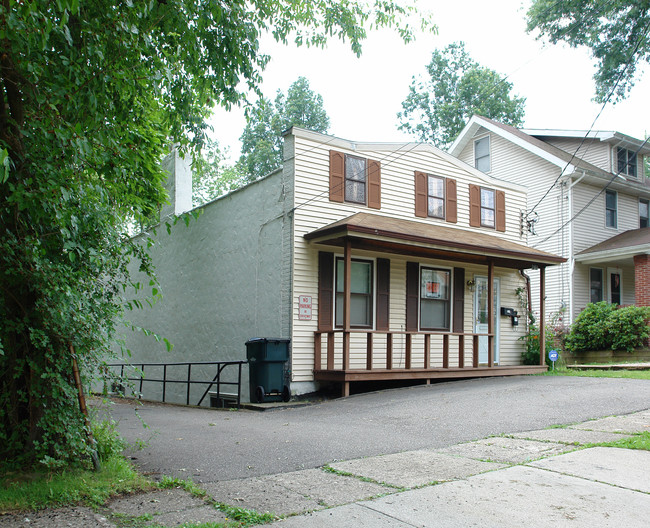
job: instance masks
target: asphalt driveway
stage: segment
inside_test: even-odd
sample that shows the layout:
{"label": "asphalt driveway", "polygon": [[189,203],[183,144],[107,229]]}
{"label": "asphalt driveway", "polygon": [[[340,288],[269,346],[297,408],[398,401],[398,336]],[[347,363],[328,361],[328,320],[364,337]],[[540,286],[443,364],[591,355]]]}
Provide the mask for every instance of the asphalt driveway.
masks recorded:
{"label": "asphalt driveway", "polygon": [[650,408],[650,381],[606,378],[550,377],[531,376],[467,380],[363,394],[301,407],[262,412],[217,410],[148,403],[118,402],[109,406],[109,412],[118,423],[121,434],[134,446],[131,453],[137,466],[144,472],[153,475],[170,475],[205,483],[314,468],[337,461],[421,449],[440,448],[497,434],[518,432],[616,415],[622,415]]}

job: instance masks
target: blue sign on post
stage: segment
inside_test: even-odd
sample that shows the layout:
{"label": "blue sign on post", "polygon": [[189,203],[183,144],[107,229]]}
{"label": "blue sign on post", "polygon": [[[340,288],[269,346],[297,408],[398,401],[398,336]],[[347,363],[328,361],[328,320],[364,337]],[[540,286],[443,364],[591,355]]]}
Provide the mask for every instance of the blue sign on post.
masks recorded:
{"label": "blue sign on post", "polygon": [[558,358],[558,351],[556,350],[550,350],[548,354],[549,360],[552,361],[553,365],[552,366],[554,371],[554,365]]}

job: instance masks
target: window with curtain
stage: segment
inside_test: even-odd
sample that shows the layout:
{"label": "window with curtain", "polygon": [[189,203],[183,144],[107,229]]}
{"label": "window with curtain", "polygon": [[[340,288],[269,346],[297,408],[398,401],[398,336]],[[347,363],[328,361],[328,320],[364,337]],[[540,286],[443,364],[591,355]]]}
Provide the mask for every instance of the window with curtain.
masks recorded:
{"label": "window with curtain", "polygon": [[[364,260],[353,259],[351,263],[351,282],[350,305],[350,325],[356,327],[373,327],[373,262]],[[336,264],[336,305],[335,316],[336,326],[343,327],[344,278],[344,258],[337,258]]]}
{"label": "window with curtain", "polygon": [[347,155],[345,157],[345,201],[363,204],[366,204],[366,159]]}

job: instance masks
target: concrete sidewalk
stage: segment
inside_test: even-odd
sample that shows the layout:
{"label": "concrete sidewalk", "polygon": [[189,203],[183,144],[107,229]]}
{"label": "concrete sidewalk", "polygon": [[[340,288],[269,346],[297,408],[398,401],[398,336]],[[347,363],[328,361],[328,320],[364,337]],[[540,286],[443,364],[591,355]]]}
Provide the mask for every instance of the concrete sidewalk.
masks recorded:
{"label": "concrete sidewalk", "polygon": [[585,445],[621,439],[632,434],[650,430],[650,409],[628,415],[589,421],[562,428],[532,431],[459,444],[442,449],[422,450],[336,462],[322,468],[212,483],[200,484],[210,499],[202,501],[179,489],[160,491],[115,499],[100,513],[84,508],[74,508],[0,517],[0,526],[51,527],[65,526],[90,528],[94,527],[127,526],[130,519],[139,526],[154,523],[158,526],[179,526],[184,523],[226,522],[226,515],[213,506],[214,502],[260,512],[272,512],[278,518],[273,527],[411,527],[416,526],[475,527],[542,527],[569,524],[574,527],[625,527],[646,526],[650,515],[650,452],[617,448],[595,447],[581,449]]}

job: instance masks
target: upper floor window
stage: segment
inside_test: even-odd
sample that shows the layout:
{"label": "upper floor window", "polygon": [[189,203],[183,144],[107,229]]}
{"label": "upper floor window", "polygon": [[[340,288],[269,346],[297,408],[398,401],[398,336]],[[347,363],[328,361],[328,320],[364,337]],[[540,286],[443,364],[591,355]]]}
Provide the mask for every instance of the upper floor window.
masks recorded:
{"label": "upper floor window", "polygon": [[347,155],[345,157],[345,191],[344,193],[345,201],[364,204],[366,203],[366,159]]}
{"label": "upper floor window", "polygon": [[618,173],[629,176],[633,178],[637,178],[637,158],[636,153],[628,149],[621,147],[617,147],[616,151],[617,153],[617,169]]}
{"label": "upper floor window", "polygon": [[379,161],[368,159],[331,150],[330,154],[329,181],[329,192],[330,200],[336,202],[346,202],[357,204],[366,205],[371,208],[381,209],[381,166]]}
{"label": "upper floor window", "polygon": [[505,193],[504,191],[481,187],[481,186],[470,184],[469,187],[470,209],[470,221],[469,223],[471,227],[485,227],[494,229],[501,232],[506,232],[506,220]]}
{"label": "upper floor window", "polygon": [[428,175],[427,190],[427,213],[429,217],[440,218],[445,218],[445,182],[444,178]]}
{"label": "upper floor window", "polygon": [[479,139],[474,142],[474,146],[475,168],[481,171],[486,173],[490,171],[490,145],[489,136]]}
{"label": "upper floor window", "polygon": [[495,228],[495,191],[492,189],[481,188],[480,193],[480,220],[481,226]]}
{"label": "upper floor window", "polygon": [[453,223],[457,223],[457,184],[456,179],[433,175],[418,171],[415,171],[415,216],[423,218],[438,218]]}
{"label": "upper floor window", "polygon": [[606,227],[617,228],[617,195],[616,191],[606,190],[605,202],[606,208]]}
{"label": "upper floor window", "polygon": [[639,199],[639,228],[649,227],[650,200],[646,199]]}

